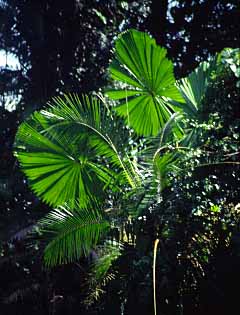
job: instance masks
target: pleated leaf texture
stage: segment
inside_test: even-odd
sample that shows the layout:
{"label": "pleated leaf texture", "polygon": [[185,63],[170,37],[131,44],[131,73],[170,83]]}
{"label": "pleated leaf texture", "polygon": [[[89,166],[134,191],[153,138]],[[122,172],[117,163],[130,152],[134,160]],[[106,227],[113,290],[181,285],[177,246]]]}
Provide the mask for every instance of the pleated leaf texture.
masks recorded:
{"label": "pleated leaf texture", "polygon": [[[97,99],[85,96],[80,99],[77,95],[63,96],[54,99],[47,109],[39,112],[35,112],[31,117],[21,124],[16,136],[15,147],[15,153],[20,163],[21,167],[28,179],[29,183],[36,195],[44,201],[52,206],[58,206],[66,203],[73,208],[77,199],[81,207],[85,207],[89,204],[98,200],[102,200],[106,197],[105,192],[108,187],[112,189],[118,189],[118,183],[127,181],[130,178],[115,146],[108,135],[110,132],[113,137],[112,129],[114,128],[111,117],[107,115],[105,108]],[[110,130],[107,135],[107,128]]]}
{"label": "pleated leaf texture", "polygon": [[201,106],[201,103],[204,98],[209,87],[211,82],[211,75],[214,70],[215,72],[217,68],[216,57],[210,59],[207,63],[206,61],[200,63],[199,66],[186,77],[181,79],[177,83],[177,85],[181,94],[185,101],[184,103],[174,101],[171,103],[184,111],[187,115],[189,119],[189,117],[196,119],[200,118],[199,117],[199,110]]}
{"label": "pleated leaf texture", "polygon": [[118,114],[125,118],[126,122],[134,129],[137,134],[146,136],[153,135],[157,135],[162,127],[166,122],[174,111],[174,107],[167,100],[173,100],[179,102],[184,102],[183,98],[175,84],[175,79],[173,69],[173,64],[166,56],[167,50],[157,45],[154,39],[147,34],[132,29],[121,34],[116,41],[115,45],[114,58],[110,66],[110,74],[113,79],[123,83],[120,89],[107,89],[105,94],[109,97],[120,102],[115,109]]}

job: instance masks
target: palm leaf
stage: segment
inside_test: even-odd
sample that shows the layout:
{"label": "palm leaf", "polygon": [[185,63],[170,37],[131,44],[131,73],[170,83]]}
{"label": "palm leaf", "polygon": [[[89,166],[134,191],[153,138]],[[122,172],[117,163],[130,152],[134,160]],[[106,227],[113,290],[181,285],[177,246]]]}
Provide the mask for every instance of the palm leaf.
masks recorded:
{"label": "palm leaf", "polygon": [[[79,200],[82,207],[86,207],[91,201],[95,202],[96,198],[104,199],[106,187],[117,188],[116,179],[124,179],[127,184],[134,185],[133,175],[129,175],[129,171],[125,166],[123,160],[123,156],[108,135],[108,127],[113,135],[113,119],[108,115],[106,109],[97,99],[84,96],[80,99],[77,95],[67,96],[63,98],[55,98],[49,109],[34,113],[27,121],[21,124],[16,137],[16,155],[24,172],[28,177],[30,185],[36,194],[43,200],[49,204],[55,206],[61,205],[67,202],[74,207],[75,200]],[[118,132],[121,137],[121,131],[116,131]]]}
{"label": "palm leaf", "polygon": [[116,277],[117,271],[112,268],[114,263],[122,253],[122,244],[115,242],[105,242],[102,246],[98,246],[96,250],[97,256],[96,260],[92,266],[91,271],[89,274],[88,281],[89,284],[88,293],[84,303],[89,306],[96,302],[105,291],[104,290],[105,286]]}
{"label": "palm leaf", "polygon": [[121,254],[122,245],[119,243],[106,241],[103,246],[99,246],[98,249],[98,254],[99,258],[95,261],[92,267],[92,272],[96,281],[100,281],[103,280],[106,275],[109,271],[110,268],[112,264]]}
{"label": "palm leaf", "polygon": [[188,114],[188,118],[198,118],[198,113],[200,106],[202,100],[205,94],[209,84],[211,78],[211,74],[213,70],[216,66],[216,58],[212,58],[209,62],[203,62],[191,73],[187,77],[180,80],[177,84],[180,91],[185,101],[184,103],[180,102],[172,101],[171,104],[175,105],[181,109]]}
{"label": "palm leaf", "polygon": [[103,219],[102,215],[100,213],[96,208],[92,209],[83,209],[79,207],[71,211],[69,207],[65,206],[52,211],[44,218],[39,223],[40,231],[45,239],[49,239],[49,242],[44,251],[44,262],[47,267],[52,267],[61,264],[69,263],[78,260],[83,255],[88,255],[90,250],[95,246],[104,232],[105,232],[109,225],[107,221]]}
{"label": "palm leaf", "polygon": [[[169,172],[174,170],[178,168],[178,164],[180,153],[179,146],[184,138],[184,133],[181,127],[181,122],[183,115],[179,113],[174,113],[165,124],[161,130],[160,135],[153,137],[149,137],[145,140],[145,144],[143,148],[139,152],[140,166],[137,168],[142,169],[144,181],[141,186],[147,185],[147,190],[150,190],[149,181],[156,187],[152,191],[157,190],[156,186],[161,187],[160,191],[161,190],[166,187],[168,182],[167,177]],[[157,186],[152,183],[157,182]]]}
{"label": "palm leaf", "polygon": [[158,46],[153,38],[146,34],[135,30],[129,30],[118,37],[115,46],[115,58],[110,67],[110,71],[112,79],[125,83],[122,89],[110,89],[106,91],[107,96],[115,100],[124,100],[121,104],[116,107],[116,112],[121,116],[125,118],[128,124],[140,135],[156,135],[164,124],[168,119],[173,111],[173,109],[166,99],[171,99],[179,102],[183,101],[180,93],[175,85],[175,80],[173,72],[173,65],[171,61],[166,58],[166,49]]}

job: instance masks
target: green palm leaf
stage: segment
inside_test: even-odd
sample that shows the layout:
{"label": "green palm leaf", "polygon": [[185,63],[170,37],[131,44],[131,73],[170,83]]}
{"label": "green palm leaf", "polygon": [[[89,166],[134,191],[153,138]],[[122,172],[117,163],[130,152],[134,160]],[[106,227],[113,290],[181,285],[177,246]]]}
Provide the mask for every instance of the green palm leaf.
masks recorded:
{"label": "green palm leaf", "polygon": [[110,224],[105,220],[97,209],[82,209],[78,207],[71,211],[69,207],[65,206],[66,207],[60,207],[52,211],[44,218],[39,223],[40,231],[45,239],[49,239],[49,242],[44,251],[44,262],[47,267],[52,267],[61,264],[69,263],[78,260],[83,255],[88,255],[90,250],[96,245],[102,235],[106,231]]}
{"label": "green palm leaf", "polygon": [[[79,200],[81,206],[86,207],[89,203],[94,202],[98,199],[103,199],[105,195],[105,191],[107,187],[116,188],[118,178],[130,185],[134,185],[133,176],[129,175],[129,171],[125,166],[122,156],[115,145],[111,140],[108,134],[108,129],[113,132],[113,119],[108,115],[105,107],[95,98],[89,98],[85,96],[81,99],[76,95],[55,98],[49,109],[34,113],[30,118],[20,126],[16,138],[16,155],[24,172],[27,176],[30,184],[35,193],[43,200],[51,205],[56,206],[61,205],[67,202],[74,208],[75,200]],[[120,135],[122,131],[117,131]]]}
{"label": "green palm leaf", "polygon": [[106,241],[103,245],[97,246],[96,251],[97,255],[97,259],[95,261],[92,265],[91,271],[88,276],[88,280],[89,286],[88,293],[84,303],[89,306],[91,305],[99,299],[102,293],[104,293],[104,289],[109,282],[116,278],[117,272],[113,267],[114,263],[122,253],[123,247],[120,243],[110,241]]}
{"label": "green palm leaf", "polygon": [[121,104],[116,107],[116,111],[120,116],[124,117],[129,125],[140,135],[156,135],[164,124],[168,119],[173,111],[173,107],[167,102],[168,98],[179,102],[183,101],[182,97],[175,85],[175,81],[172,62],[166,58],[166,49],[160,47],[156,44],[155,40],[145,33],[134,30],[129,30],[118,37],[115,46],[115,58],[110,67],[110,72],[113,79],[124,83],[123,88],[119,89],[105,91],[107,95],[114,100],[124,100]]}
{"label": "green palm leaf", "polygon": [[171,103],[182,109],[186,113],[188,114],[188,118],[198,118],[198,113],[201,102],[207,90],[211,78],[211,74],[213,70],[216,66],[216,58],[212,58],[209,62],[203,62],[191,73],[187,77],[180,80],[177,84],[182,95],[185,101],[184,103],[180,102],[172,101]]}
{"label": "green palm leaf", "polygon": [[121,244],[116,242],[110,242],[106,241],[103,246],[99,246],[98,249],[98,253],[99,257],[93,265],[92,268],[92,272],[96,281],[100,281],[104,279],[104,278],[107,274],[112,264],[121,254],[121,250],[123,249]]}

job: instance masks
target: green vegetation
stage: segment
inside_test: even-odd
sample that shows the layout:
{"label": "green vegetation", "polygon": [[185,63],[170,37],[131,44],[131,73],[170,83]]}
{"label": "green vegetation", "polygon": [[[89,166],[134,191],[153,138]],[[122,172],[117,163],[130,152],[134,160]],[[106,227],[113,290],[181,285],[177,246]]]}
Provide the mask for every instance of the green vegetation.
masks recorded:
{"label": "green vegetation", "polygon": [[212,270],[214,261],[221,251],[227,251],[234,244],[234,238],[239,232],[240,175],[239,171],[240,123],[237,89],[239,85],[239,49],[227,49],[201,64],[186,77],[176,81],[174,77],[173,64],[166,56],[166,49],[159,46],[149,35],[132,29],[119,35],[115,43],[114,58],[110,66],[111,87],[107,87],[103,96],[100,92],[90,96],[71,94],[54,98],[45,109],[34,113],[20,125],[16,136],[15,149],[16,155],[32,189],[39,198],[56,209],[38,222],[37,231],[47,243],[44,252],[44,263],[47,268],[78,261],[83,255],[89,257],[93,251],[97,257],[88,277],[89,294],[84,301],[89,306],[104,298],[103,291],[117,295],[123,310],[131,309],[131,305],[140,291],[142,299],[139,303],[146,314],[153,314],[152,264],[154,241],[159,239],[155,265],[156,281],[156,302],[157,314],[183,314],[186,297],[191,297],[197,306],[201,281]]}

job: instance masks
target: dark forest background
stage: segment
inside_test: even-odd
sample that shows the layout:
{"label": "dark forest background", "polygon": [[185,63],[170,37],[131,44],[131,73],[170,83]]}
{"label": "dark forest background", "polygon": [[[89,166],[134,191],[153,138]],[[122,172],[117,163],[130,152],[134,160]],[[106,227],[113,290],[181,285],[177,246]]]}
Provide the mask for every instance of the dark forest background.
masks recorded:
{"label": "dark forest background", "polygon": [[[25,178],[19,170],[16,160],[13,156],[12,147],[16,131],[20,122],[36,109],[42,108],[51,97],[66,92],[89,92],[101,90],[108,82],[107,68],[111,59],[111,52],[114,41],[119,33],[130,28],[133,28],[150,33],[160,45],[166,47],[170,58],[174,61],[176,78],[180,78],[188,74],[203,60],[227,47],[235,48],[239,46],[239,0],[228,1],[222,0],[200,1],[140,0],[136,1],[106,0],[0,0],[0,50],[7,54],[14,54],[19,61],[19,69],[13,69],[7,64],[0,67],[0,242],[0,314],[6,315],[15,314],[84,314],[78,303],[78,271],[72,266],[61,268],[51,273],[44,272],[41,266],[41,253],[35,248],[27,249],[23,239],[27,229],[45,212],[47,206],[41,203],[27,187]],[[228,307],[239,307],[234,284],[240,279],[239,258],[231,259],[231,252],[229,258],[225,255],[216,266],[216,274],[223,290],[226,294],[224,302]],[[211,314],[220,314],[216,308],[216,295],[211,299],[205,293],[206,288],[203,288],[202,295],[205,302],[214,305]],[[67,299],[61,300],[62,293],[55,289],[63,286]],[[49,300],[49,296],[59,296],[59,303]],[[9,101],[13,104],[15,109],[9,112],[8,108]],[[227,268],[231,270],[230,275],[225,276]],[[92,310],[92,314],[100,314],[99,312]]]}

